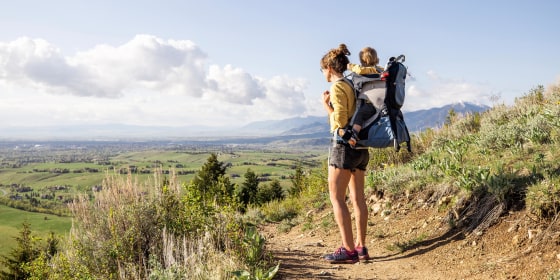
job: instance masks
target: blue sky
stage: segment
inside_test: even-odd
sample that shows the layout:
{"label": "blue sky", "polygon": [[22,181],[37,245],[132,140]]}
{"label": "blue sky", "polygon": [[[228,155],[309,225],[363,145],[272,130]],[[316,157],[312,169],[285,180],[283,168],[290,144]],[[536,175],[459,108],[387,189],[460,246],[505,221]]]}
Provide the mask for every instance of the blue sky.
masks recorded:
{"label": "blue sky", "polygon": [[320,102],[321,94],[329,85],[319,71],[319,59],[330,49],[344,42],[352,53],[350,60],[358,64],[358,51],[367,45],[377,48],[382,64],[391,56],[403,54],[412,77],[408,80],[405,111],[432,108],[458,101],[465,101],[491,105],[497,103],[509,103],[536,86],[557,83],[560,75],[560,35],[560,1],[503,1],[499,0],[471,1],[298,1],[294,0],[274,1],[144,1],[19,0],[3,1],[0,18],[0,127],[25,127],[59,125],[116,124],[182,126],[205,124],[210,126],[243,125],[251,121],[325,115]]}

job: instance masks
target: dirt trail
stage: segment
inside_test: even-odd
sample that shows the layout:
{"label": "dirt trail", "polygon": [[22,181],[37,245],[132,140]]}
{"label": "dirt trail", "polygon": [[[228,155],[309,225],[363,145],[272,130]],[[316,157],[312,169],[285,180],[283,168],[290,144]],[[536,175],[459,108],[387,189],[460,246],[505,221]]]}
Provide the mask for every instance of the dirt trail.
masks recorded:
{"label": "dirt trail", "polygon": [[[481,235],[466,235],[459,231],[450,230],[443,218],[446,213],[441,213],[435,207],[413,210],[398,209],[386,217],[378,215],[370,215],[367,244],[370,251],[371,261],[348,265],[330,264],[323,261],[320,257],[335,250],[341,242],[334,221],[329,229],[317,227],[313,230],[304,230],[305,225],[296,226],[286,233],[278,232],[276,225],[268,225],[263,229],[269,248],[281,266],[279,273],[275,279],[513,279],[545,279],[560,269],[559,257],[560,251],[560,234],[556,234],[553,241],[546,246],[539,246],[534,235],[529,240],[528,231],[544,234],[534,229],[526,222],[527,216],[522,212],[510,213],[500,218],[499,222]],[[313,224],[318,225],[327,220],[333,220],[329,209],[313,215]]]}

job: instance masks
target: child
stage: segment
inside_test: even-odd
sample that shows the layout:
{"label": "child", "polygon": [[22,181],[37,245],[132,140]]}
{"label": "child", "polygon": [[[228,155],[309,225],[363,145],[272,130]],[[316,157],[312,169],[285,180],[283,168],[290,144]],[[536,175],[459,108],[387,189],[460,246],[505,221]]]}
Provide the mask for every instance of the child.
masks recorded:
{"label": "child", "polygon": [[[350,71],[360,75],[379,74],[383,73],[383,67],[378,66],[379,60],[376,50],[370,47],[365,47],[360,51],[359,56],[360,61],[361,65],[349,63],[347,67]],[[375,114],[376,110],[373,105],[369,100],[365,100],[365,101],[360,107],[356,115],[352,129],[352,135],[348,142],[351,146],[355,146],[359,140],[358,135],[361,130],[364,123],[367,119]]]}
{"label": "child", "polygon": [[349,63],[347,67],[349,70],[357,74],[361,75],[376,74],[380,74],[384,70],[382,67],[378,66],[379,62],[379,58],[378,58],[376,50],[370,47],[365,47],[360,51],[359,56],[360,61],[361,65]]}

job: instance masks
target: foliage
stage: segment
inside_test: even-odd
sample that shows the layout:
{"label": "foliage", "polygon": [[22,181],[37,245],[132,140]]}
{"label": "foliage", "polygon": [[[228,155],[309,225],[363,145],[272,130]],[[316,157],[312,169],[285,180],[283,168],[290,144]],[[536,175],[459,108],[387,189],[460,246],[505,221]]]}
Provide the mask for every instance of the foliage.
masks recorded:
{"label": "foliage", "polygon": [[262,268],[257,268],[254,273],[254,275],[253,275],[248,271],[236,271],[232,274],[237,278],[235,279],[246,280],[270,280],[274,278],[280,267],[280,264],[275,265],[277,266],[272,267],[267,271],[263,272]]}
{"label": "foliage", "polygon": [[[423,191],[429,194],[440,195],[437,186],[446,186],[447,191],[466,192],[471,199],[476,201],[488,196],[489,205],[475,211],[489,211],[503,206],[510,207],[524,203],[532,212],[541,218],[550,219],[559,213],[558,190],[558,149],[560,125],[560,94],[559,85],[555,85],[552,90],[545,90],[540,86],[528,92],[525,96],[518,98],[513,106],[498,105],[484,113],[460,116],[454,112],[450,112],[444,126],[437,130],[426,130],[415,136],[415,154],[406,161],[398,162],[383,151],[374,150],[371,154],[370,167],[366,178],[367,186],[373,190],[381,190],[396,194],[411,190]],[[465,210],[456,209],[456,213],[471,213]],[[460,203],[453,207],[464,207],[466,203]]]}
{"label": "foliage", "polygon": [[265,184],[259,187],[258,190],[257,195],[257,199],[258,205],[262,205],[271,201],[277,200],[283,200],[285,197],[283,189],[278,180],[275,179],[270,182],[270,184]]}
{"label": "foliage", "polygon": [[291,180],[292,186],[289,190],[289,195],[293,197],[297,197],[304,190],[305,186],[305,182],[306,180],[303,168],[301,162],[298,162],[297,166],[296,164],[295,172]]}
{"label": "foliage", "polygon": [[291,198],[291,197],[281,201],[279,200],[270,202],[262,206],[262,212],[266,218],[267,221],[274,222],[279,222],[287,219],[291,219],[296,217],[300,211],[301,207],[300,201],[296,198]]}
{"label": "foliage", "polygon": [[20,232],[20,236],[16,237],[17,244],[17,248],[13,249],[9,257],[4,257],[1,262],[5,266],[8,271],[1,274],[3,279],[25,279],[29,277],[28,273],[21,266],[31,262],[40,255],[40,251],[37,247],[37,242],[32,235],[29,223],[25,222],[24,221],[22,229]]}
{"label": "foliage", "polygon": [[539,182],[532,185],[528,188],[526,197],[527,205],[531,213],[535,214],[539,219],[551,219],[560,212],[560,178],[557,177],[551,180],[547,179]]}
{"label": "foliage", "polygon": [[259,183],[258,176],[250,169],[248,169],[244,176],[245,176],[245,180],[237,190],[237,196],[244,209],[250,204],[258,205],[258,196],[257,196],[259,188]]}
{"label": "foliage", "polygon": [[192,188],[197,190],[195,191],[201,195],[200,200],[208,202],[215,200],[220,205],[231,203],[226,199],[232,197],[234,190],[234,185],[229,182],[229,178],[225,176],[227,167],[225,163],[219,161],[216,154],[212,153],[191,182]]}
{"label": "foliage", "polygon": [[41,239],[37,238],[33,233],[28,222],[23,222],[21,231],[19,236],[15,238],[18,246],[12,250],[9,256],[3,256],[0,262],[5,267],[5,271],[0,271],[0,276],[4,279],[27,279],[31,278],[33,270],[31,268],[34,262],[42,260],[47,260],[53,257],[57,253],[59,240],[52,231],[44,244],[41,244]]}
{"label": "foliage", "polygon": [[[265,239],[258,232],[255,227],[248,227],[245,232],[245,237],[242,239],[245,259],[249,267],[250,272],[246,270],[236,271],[232,274],[238,279],[273,279],[279,268],[279,264],[265,272],[264,273],[261,267],[265,258]],[[250,271],[251,271],[253,271],[252,275]]]}
{"label": "foliage", "polygon": [[255,230],[248,230],[245,236],[241,235],[245,230],[236,211],[239,206],[233,195],[228,198],[220,197],[228,184],[222,173],[223,169],[210,167],[223,166],[211,156],[205,168],[199,172],[200,178],[209,178],[211,186],[201,186],[200,182],[180,185],[173,176],[163,179],[160,172],[155,174],[153,184],[148,186],[140,186],[129,173],[126,177],[116,175],[106,177],[102,191],[97,193],[94,202],[87,196],[80,197],[70,206],[76,221],[70,237],[64,245],[65,249],[50,259],[39,256],[26,269],[34,279],[69,279],[68,275],[79,275],[84,279],[197,279],[206,278],[219,279],[232,278],[231,272],[237,267],[252,267],[254,272],[269,264],[265,259],[264,239],[257,236]]}

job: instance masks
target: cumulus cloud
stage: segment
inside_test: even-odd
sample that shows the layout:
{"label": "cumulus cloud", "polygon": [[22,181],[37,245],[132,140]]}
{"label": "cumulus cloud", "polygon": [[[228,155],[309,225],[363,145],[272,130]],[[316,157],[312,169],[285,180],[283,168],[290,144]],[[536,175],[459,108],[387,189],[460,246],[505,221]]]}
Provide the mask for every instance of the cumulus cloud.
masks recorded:
{"label": "cumulus cloud", "polygon": [[[191,118],[211,119],[214,123],[234,118],[240,122],[258,119],[283,118],[305,115],[307,110],[304,92],[308,84],[306,80],[280,76],[269,78],[258,77],[232,65],[207,65],[207,54],[193,42],[186,40],[166,40],[150,35],[138,35],[118,47],[104,44],[69,55],[64,55],[59,48],[45,40],[23,37],[7,43],[0,42],[0,86],[17,90],[3,93],[5,100],[17,100],[17,94],[37,99],[37,93],[42,94],[41,99],[49,99],[67,105],[70,101],[77,106],[66,106],[61,112],[67,112],[67,119],[93,121],[97,119],[107,121],[120,117],[122,121],[130,123],[142,119],[154,122],[165,122],[171,120],[180,124]],[[40,111],[52,116],[47,109]]]}
{"label": "cumulus cloud", "polygon": [[54,94],[69,94],[79,96],[88,96],[112,98],[122,97],[126,91],[137,88],[146,88],[195,96],[200,96],[205,88],[205,79],[204,64],[206,56],[194,43],[187,41],[164,40],[148,35],[138,35],[130,41],[120,46],[99,45],[88,51],[80,52],[73,56],[64,57],[58,48],[42,39],[33,39],[24,37],[8,43],[0,43],[0,79],[15,83],[21,86],[32,86]]}
{"label": "cumulus cloud", "polygon": [[249,105],[252,104],[255,99],[265,97],[265,89],[258,80],[240,68],[235,68],[230,65],[226,65],[223,69],[216,65],[212,65],[209,70],[209,73],[207,78],[209,86],[207,92],[213,98],[224,100],[232,103]]}

